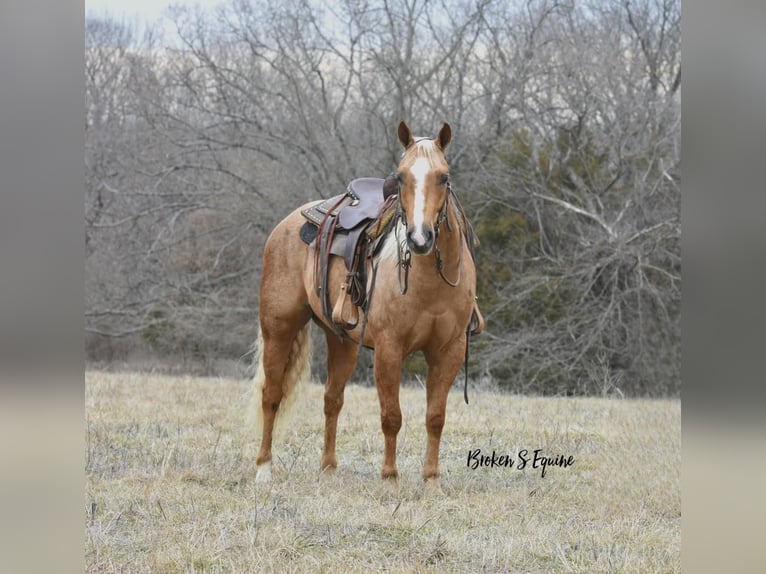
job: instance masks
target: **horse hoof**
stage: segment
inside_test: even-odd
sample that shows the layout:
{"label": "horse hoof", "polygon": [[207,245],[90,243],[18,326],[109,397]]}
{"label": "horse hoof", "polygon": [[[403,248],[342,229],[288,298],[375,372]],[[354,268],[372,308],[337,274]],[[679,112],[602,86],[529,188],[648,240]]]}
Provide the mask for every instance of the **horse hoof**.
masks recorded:
{"label": "horse hoof", "polygon": [[425,493],[429,495],[436,496],[443,496],[444,494],[441,488],[439,478],[430,478],[425,480]]}
{"label": "horse hoof", "polygon": [[338,461],[336,455],[329,455],[325,456],[323,455],[320,465],[320,469],[323,473],[330,474],[334,472],[338,465]]}
{"label": "horse hoof", "polygon": [[381,478],[385,481],[391,481],[396,482],[398,479],[398,473],[396,469],[384,469],[381,473]]}
{"label": "horse hoof", "polygon": [[256,472],[255,481],[263,483],[271,481],[272,476],[271,471],[271,463],[270,461],[258,466]]}

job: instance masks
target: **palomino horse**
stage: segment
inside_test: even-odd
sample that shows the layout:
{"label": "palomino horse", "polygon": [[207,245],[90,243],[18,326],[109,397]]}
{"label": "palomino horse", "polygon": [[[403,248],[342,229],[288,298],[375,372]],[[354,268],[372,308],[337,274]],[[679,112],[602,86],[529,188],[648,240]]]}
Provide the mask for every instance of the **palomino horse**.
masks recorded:
{"label": "palomino horse", "polygon": [[[326,332],[328,375],[324,393],[325,433],[321,469],[329,472],[337,468],[336,445],[337,420],[344,401],[344,387],[355,369],[361,336],[363,345],[374,349],[374,376],[380,404],[382,429],[385,441],[384,457],[381,475],[385,479],[397,479],[396,441],[402,422],[399,395],[403,359],[417,351],[422,351],[428,364],[426,426],[428,439],[422,472],[425,482],[439,490],[439,448],[449,391],[465,357],[469,324],[475,308],[480,324],[482,319],[475,304],[476,275],[467,223],[451,190],[445,152],[451,140],[451,127],[445,122],[435,139],[413,137],[405,121],[398,125],[398,138],[405,149],[396,174],[399,184],[399,217],[383,245],[376,262],[374,293],[365,320],[341,337],[322,312],[321,294],[317,294],[313,246],[302,243],[298,231],[305,221],[300,212],[311,204],[296,209],[276,226],[265,244],[260,299],[260,330],[258,350],[258,372],[252,406],[262,418],[262,438],[257,460],[257,480],[267,480],[271,476],[272,442],[275,419],[284,412],[299,380],[307,376],[309,365],[309,322],[312,318]],[[330,301],[334,301],[347,273],[341,257],[331,258],[328,279]]]}

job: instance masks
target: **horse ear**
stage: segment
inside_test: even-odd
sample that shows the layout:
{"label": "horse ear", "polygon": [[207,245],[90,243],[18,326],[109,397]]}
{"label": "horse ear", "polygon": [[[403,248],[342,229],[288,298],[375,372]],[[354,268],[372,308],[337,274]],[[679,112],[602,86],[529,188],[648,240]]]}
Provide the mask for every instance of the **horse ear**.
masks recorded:
{"label": "horse ear", "polygon": [[449,144],[452,136],[451,127],[449,123],[445,122],[437,135],[436,142],[439,148],[443,151],[445,151]]}
{"label": "horse ear", "polygon": [[398,130],[398,138],[406,150],[408,148],[415,143],[410,129],[406,122],[403,120],[399,123]]}

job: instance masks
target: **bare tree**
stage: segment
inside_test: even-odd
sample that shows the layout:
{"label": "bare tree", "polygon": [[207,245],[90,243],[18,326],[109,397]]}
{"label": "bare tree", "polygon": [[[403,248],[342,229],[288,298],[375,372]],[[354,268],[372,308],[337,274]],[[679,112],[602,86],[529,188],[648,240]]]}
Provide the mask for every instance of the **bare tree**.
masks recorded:
{"label": "bare tree", "polygon": [[[520,210],[524,238],[536,240],[532,252],[517,268],[519,274],[494,288],[490,318],[501,315],[514,329],[500,337],[489,362],[505,364],[504,375],[519,378],[529,387],[568,392],[594,392],[593,365],[605,365],[613,371],[607,380],[619,380],[631,392],[676,392],[679,384],[678,345],[678,303],[680,299],[680,172],[680,105],[675,78],[680,72],[678,49],[680,20],[663,19],[664,50],[654,53],[651,66],[641,45],[648,42],[637,33],[629,7],[600,2],[571,4],[527,3],[526,17],[504,30],[493,30],[489,62],[508,62],[514,56],[524,77],[524,87],[505,101],[516,125],[495,141],[488,156],[477,145],[477,166],[486,178],[481,193],[493,204]],[[506,361],[509,349],[517,361]],[[537,310],[534,316],[526,317],[529,308]],[[647,27],[643,35],[657,32]]]}
{"label": "bare tree", "polygon": [[233,0],[211,13],[177,8],[172,15],[178,38],[169,48],[150,37],[138,41],[132,31],[113,22],[89,21],[87,63],[87,153],[88,330],[113,335],[138,334],[133,343],[214,363],[212,356],[244,356],[254,333],[260,245],[276,221],[302,202],[341,192],[352,177],[386,175],[396,163],[398,149],[392,126],[404,117],[425,135],[446,119],[457,133],[450,157],[455,185],[479,231],[480,301],[488,319],[487,336],[476,342],[475,363],[503,387],[538,392],[617,392],[664,395],[679,391],[680,211],[680,6],[672,0],[528,0],[508,3],[495,0],[345,0],[334,3],[304,0],[267,3]]}

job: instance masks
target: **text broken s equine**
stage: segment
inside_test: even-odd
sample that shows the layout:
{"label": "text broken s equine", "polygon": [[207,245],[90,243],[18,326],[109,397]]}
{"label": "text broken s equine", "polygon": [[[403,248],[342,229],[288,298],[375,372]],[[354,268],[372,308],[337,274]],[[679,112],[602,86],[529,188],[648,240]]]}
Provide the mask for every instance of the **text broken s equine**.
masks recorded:
{"label": "text broken s equine", "polygon": [[542,454],[542,449],[535,449],[531,457],[528,449],[521,449],[515,459],[509,454],[499,454],[493,449],[491,455],[481,453],[481,449],[469,449],[467,457],[467,466],[473,470],[483,467],[500,467],[515,468],[519,470],[524,470],[528,465],[533,469],[540,469],[542,478],[545,476],[547,468],[556,466],[566,468],[574,464],[575,460],[573,455],[556,454],[555,456],[546,456]]}

